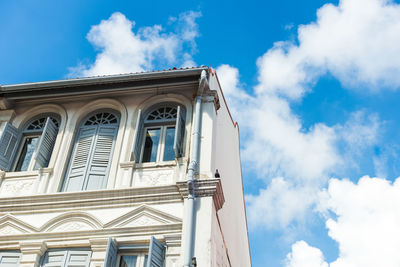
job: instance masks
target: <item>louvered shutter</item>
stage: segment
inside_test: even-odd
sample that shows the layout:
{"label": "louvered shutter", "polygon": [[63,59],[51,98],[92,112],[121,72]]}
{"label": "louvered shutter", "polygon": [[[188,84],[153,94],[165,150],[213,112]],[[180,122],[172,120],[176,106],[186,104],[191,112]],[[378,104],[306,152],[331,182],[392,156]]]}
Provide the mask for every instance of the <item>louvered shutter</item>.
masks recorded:
{"label": "louvered shutter", "polygon": [[166,247],[152,236],[150,242],[147,265],[146,267],[162,267],[164,266],[165,258],[165,253]]}
{"label": "louvered shutter", "polygon": [[118,129],[118,125],[99,125],[97,132],[90,159],[84,185],[84,190],[93,190],[105,188],[109,171],[110,166],[111,164],[115,141]]}
{"label": "louvered shutter", "polygon": [[90,263],[91,253],[91,251],[78,251],[72,250],[68,252],[66,260],[65,267],[88,267]]}
{"label": "louvered shutter", "polygon": [[21,254],[17,252],[4,252],[0,253],[0,267],[18,267],[19,265],[20,258]]}
{"label": "louvered shutter", "polygon": [[57,135],[58,131],[57,127],[53,121],[48,117],[43,131],[41,136],[39,142],[36,155],[35,158],[36,162],[38,163],[40,167],[47,167],[53,150]]}
{"label": "louvered shutter", "polygon": [[142,115],[142,110],[140,109],[139,108],[137,121],[136,123],[134,143],[133,150],[133,158],[132,160],[139,163],[141,150],[142,145],[143,129],[144,125],[144,121]]}
{"label": "louvered shutter", "polygon": [[64,186],[64,191],[78,191],[82,190],[86,173],[87,167],[89,163],[90,158],[93,145],[95,140],[96,133],[98,126],[82,126],[79,130],[74,146],[74,147],[65,179]]}
{"label": "louvered shutter", "polygon": [[115,243],[112,239],[113,238],[109,238],[107,248],[106,256],[104,266],[111,267],[115,267],[117,256],[117,247]]}
{"label": "louvered shutter", "polygon": [[10,170],[13,158],[15,155],[18,143],[19,137],[18,130],[14,126],[7,122],[0,138],[0,169],[5,170],[3,171],[8,171]]}
{"label": "louvered shutter", "polygon": [[66,262],[67,254],[68,252],[65,250],[61,250],[63,251],[47,251],[43,258],[42,259],[41,263],[41,267],[64,267]]}
{"label": "louvered shutter", "polygon": [[185,130],[185,128],[184,113],[181,107],[179,105],[177,108],[177,115],[175,129],[175,134],[173,147],[174,153],[175,151],[176,158],[182,157],[183,155],[183,142]]}

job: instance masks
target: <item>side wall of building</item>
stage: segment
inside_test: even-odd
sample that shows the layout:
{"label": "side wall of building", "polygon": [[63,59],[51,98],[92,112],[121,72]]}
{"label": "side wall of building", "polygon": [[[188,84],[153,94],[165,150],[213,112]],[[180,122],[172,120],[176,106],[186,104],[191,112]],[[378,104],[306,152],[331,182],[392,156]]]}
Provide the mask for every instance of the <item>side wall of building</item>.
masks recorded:
{"label": "side wall of building", "polygon": [[251,266],[245,206],[244,199],[243,184],[241,171],[240,148],[239,132],[238,125],[233,122],[215,74],[210,78],[210,86],[212,90],[217,90],[220,102],[220,108],[217,112],[217,115],[215,120],[214,147],[213,155],[215,167],[220,173],[225,202],[222,208],[217,213],[217,218],[219,221],[223,240],[227,248],[229,259],[231,266],[237,266],[244,267]]}

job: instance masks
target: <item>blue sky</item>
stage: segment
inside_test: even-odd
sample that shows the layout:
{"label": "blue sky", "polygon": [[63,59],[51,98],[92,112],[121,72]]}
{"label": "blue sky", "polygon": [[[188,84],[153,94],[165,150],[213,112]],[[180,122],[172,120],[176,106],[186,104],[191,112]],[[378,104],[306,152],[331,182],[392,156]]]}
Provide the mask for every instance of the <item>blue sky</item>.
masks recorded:
{"label": "blue sky", "polygon": [[11,1],[0,1],[0,84],[55,80],[69,77],[126,72],[195,65],[207,65],[216,69],[235,118],[240,123],[242,156],[251,251],[254,266],[316,267],[369,266],[399,266],[400,233],[398,227],[400,220],[400,180],[396,180],[400,172],[400,124],[399,120],[400,80],[400,7],[398,2],[385,0],[299,1],[288,0],[276,1],[176,1],[172,2],[160,1]]}

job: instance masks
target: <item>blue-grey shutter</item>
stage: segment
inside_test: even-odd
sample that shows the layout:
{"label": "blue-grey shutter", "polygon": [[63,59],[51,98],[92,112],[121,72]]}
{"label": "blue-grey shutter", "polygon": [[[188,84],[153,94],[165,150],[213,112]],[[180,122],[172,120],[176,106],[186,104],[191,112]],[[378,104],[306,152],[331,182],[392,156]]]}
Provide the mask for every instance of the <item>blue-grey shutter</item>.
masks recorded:
{"label": "blue-grey shutter", "polygon": [[132,160],[139,163],[141,150],[142,144],[142,139],[143,133],[144,121],[142,115],[142,111],[143,110],[139,109],[138,114],[138,116],[136,124],[134,143],[133,150],[133,158]]}
{"label": "blue-grey shutter", "polygon": [[83,189],[84,180],[86,175],[86,171],[88,166],[91,154],[92,149],[95,139],[97,128],[97,126],[81,126],[77,134],[77,138],[75,140],[74,148],[72,152],[68,169],[66,175],[64,185],[64,191],[79,191]]}
{"label": "blue-grey shutter", "polygon": [[104,266],[111,267],[115,267],[116,263],[117,255],[117,250],[118,250],[116,245],[112,238],[109,238],[107,247],[106,256],[104,264]]}
{"label": "blue-grey shutter", "polygon": [[48,251],[42,259],[41,263],[41,267],[88,267],[90,263],[91,251],[85,250],[81,251],[77,250],[58,250],[56,251]]}
{"label": "blue-grey shutter", "polygon": [[177,158],[182,157],[183,155],[183,142],[185,130],[185,128],[184,113],[181,107],[179,105],[177,108],[177,115],[175,129],[175,133],[173,149]]}
{"label": "blue-grey shutter", "polygon": [[36,155],[35,158],[36,162],[38,163],[40,167],[47,167],[53,150],[57,135],[58,131],[57,127],[53,121],[52,121],[49,116],[46,121],[46,123],[41,136],[39,142]]}
{"label": "blue-grey shutter", "polygon": [[15,155],[18,144],[19,136],[17,128],[7,122],[5,126],[2,134],[0,138],[0,168],[4,171],[9,171],[11,167],[12,161]]}
{"label": "blue-grey shutter", "polygon": [[47,251],[43,258],[42,259],[41,263],[41,267],[64,267],[65,265],[66,260],[67,256],[67,251],[65,250],[62,250],[58,251]]}
{"label": "blue-grey shutter", "polygon": [[91,253],[91,251],[79,251],[71,250],[69,251],[68,251],[66,259],[65,267],[88,267],[90,263]]}
{"label": "blue-grey shutter", "polygon": [[1,252],[0,255],[0,267],[18,267],[21,255],[21,253],[15,252]]}
{"label": "blue-grey shutter", "polygon": [[164,266],[165,258],[165,254],[166,246],[161,243],[158,241],[152,236],[150,242],[147,265],[146,267],[162,267]]}
{"label": "blue-grey shutter", "polygon": [[118,125],[99,125],[98,128],[94,144],[92,150],[91,157],[88,166],[87,173],[85,179],[84,190],[93,190],[105,188],[112,160],[114,145],[118,130]]}

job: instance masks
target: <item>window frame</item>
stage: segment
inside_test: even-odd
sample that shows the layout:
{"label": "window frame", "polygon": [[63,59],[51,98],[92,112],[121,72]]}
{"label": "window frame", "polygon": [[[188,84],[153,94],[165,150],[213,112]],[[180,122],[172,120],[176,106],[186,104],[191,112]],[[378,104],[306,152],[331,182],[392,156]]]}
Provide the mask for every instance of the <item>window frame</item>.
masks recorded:
{"label": "window frame", "polygon": [[[22,135],[20,139],[17,152],[13,161],[13,164],[11,170],[14,172],[32,171],[35,170],[36,161],[35,158],[37,153],[37,149],[39,144],[39,141],[42,135],[42,132],[30,132],[28,133],[22,133]],[[33,137],[37,137],[38,139],[28,165],[27,169],[25,170],[17,170],[18,164],[20,162],[23,150],[24,145],[27,139]],[[21,166],[21,168],[23,164],[22,162]],[[25,156],[26,158],[26,153]]]}
{"label": "window frame", "polygon": [[[186,129],[186,110],[182,104],[170,102],[165,102],[154,105],[147,109],[142,118],[141,114],[141,110],[139,110],[136,127],[136,132],[132,156],[133,160],[142,165],[147,166],[162,163],[171,163],[176,161],[176,159],[184,156],[186,135],[185,137]],[[146,138],[147,130],[160,129],[160,133],[155,160],[156,161],[143,161],[145,149]],[[174,128],[174,140],[170,147],[174,151],[175,157],[170,160],[164,160],[166,150],[167,132],[169,128]],[[149,117],[152,113],[164,108],[170,108],[175,109],[175,118],[149,119]],[[182,150],[178,156],[175,150],[175,144],[177,137],[177,131],[182,130],[183,134],[178,141],[179,145]],[[136,157],[136,147],[139,146],[139,154],[137,159]],[[179,129],[177,129],[178,119],[180,122]]]}
{"label": "window frame", "polygon": [[135,249],[119,249],[117,254],[116,267],[120,267],[122,257],[125,256],[137,256],[137,261],[136,259],[135,267],[146,267],[148,258],[148,251],[143,251]]}

